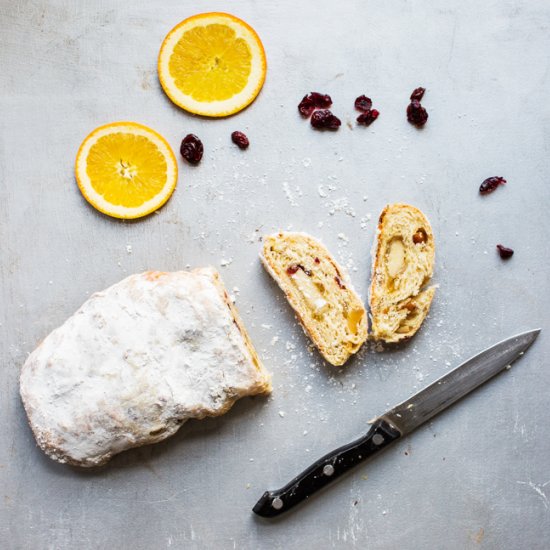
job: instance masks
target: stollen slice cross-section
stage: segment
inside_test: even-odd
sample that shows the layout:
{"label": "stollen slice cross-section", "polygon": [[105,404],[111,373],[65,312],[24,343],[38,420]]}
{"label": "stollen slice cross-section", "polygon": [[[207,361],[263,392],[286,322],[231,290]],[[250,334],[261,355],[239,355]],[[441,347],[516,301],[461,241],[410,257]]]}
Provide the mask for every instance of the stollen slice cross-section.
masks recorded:
{"label": "stollen slice cross-section", "polygon": [[161,441],[171,436],[188,420],[224,414],[240,397],[269,393],[271,389],[270,375],[262,365],[217,272],[211,268],[202,268],[189,272],[149,272],[133,275],[88,299],[77,312],[42,341],[23,365],[20,380],[20,393],[36,442],[48,456],[62,463],[85,467],[103,465],[115,454],[130,448]]}
{"label": "stollen slice cross-section", "polygon": [[369,300],[371,316],[371,335],[374,340],[390,343],[394,343],[410,338],[417,332],[428,313],[435,293],[435,286],[428,286],[433,273],[435,254],[434,236],[428,218],[417,208],[409,204],[389,204],[382,212],[379,219],[376,241],[373,250],[373,264]]}
{"label": "stollen slice cross-section", "polygon": [[352,287],[349,277],[330,254],[323,244],[307,234],[296,232],[281,232],[263,237],[263,249],[260,257],[266,269],[275,280],[284,293],[302,326],[327,362],[339,367],[358,351],[367,338],[367,315],[363,303]]}

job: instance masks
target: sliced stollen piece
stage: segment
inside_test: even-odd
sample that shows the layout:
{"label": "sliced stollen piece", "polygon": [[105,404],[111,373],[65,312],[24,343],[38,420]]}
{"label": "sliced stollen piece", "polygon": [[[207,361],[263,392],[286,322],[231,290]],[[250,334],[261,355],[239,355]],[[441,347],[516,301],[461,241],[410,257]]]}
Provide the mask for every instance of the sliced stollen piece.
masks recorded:
{"label": "sliced stollen piece", "polygon": [[405,204],[389,204],[380,215],[373,255],[372,279],[369,296],[369,302],[371,313],[371,329],[372,339],[393,343],[412,337],[420,327],[428,313],[435,291],[435,286],[424,289],[432,277],[435,253],[435,244],[431,227],[425,215],[416,207]]}
{"label": "sliced stollen piece", "polygon": [[240,397],[271,392],[270,375],[263,367],[216,271],[210,267],[189,272],[149,272],[133,275],[88,299],[79,310],[60,327],[47,336],[31,354],[23,366],[20,378],[21,397],[37,442],[47,455],[59,462],[88,467],[104,464],[115,454],[130,448],[160,441],[173,435],[187,419],[221,415]]}
{"label": "sliced stollen piece", "polygon": [[306,233],[281,232],[263,237],[263,249],[260,255],[263,264],[285,294],[304,329],[327,361],[336,366],[343,365],[350,356],[358,351],[367,337],[367,314],[362,302],[354,290],[346,273],[337,263],[322,244]]}

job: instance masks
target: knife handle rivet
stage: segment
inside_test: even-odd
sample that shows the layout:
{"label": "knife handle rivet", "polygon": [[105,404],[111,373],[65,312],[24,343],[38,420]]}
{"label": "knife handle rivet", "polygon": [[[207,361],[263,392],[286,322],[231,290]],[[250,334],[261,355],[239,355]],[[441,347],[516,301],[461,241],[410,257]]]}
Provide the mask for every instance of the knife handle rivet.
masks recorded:
{"label": "knife handle rivet", "polygon": [[277,497],[272,500],[271,505],[275,510],[280,510],[283,506],[283,502],[281,498]]}
{"label": "knife handle rivet", "polygon": [[323,474],[326,476],[331,476],[334,474],[335,470],[333,466],[329,464],[328,464],[323,467]]}
{"label": "knife handle rivet", "polygon": [[381,445],[384,441],[384,437],[380,434],[375,434],[372,439],[373,444],[376,445]]}

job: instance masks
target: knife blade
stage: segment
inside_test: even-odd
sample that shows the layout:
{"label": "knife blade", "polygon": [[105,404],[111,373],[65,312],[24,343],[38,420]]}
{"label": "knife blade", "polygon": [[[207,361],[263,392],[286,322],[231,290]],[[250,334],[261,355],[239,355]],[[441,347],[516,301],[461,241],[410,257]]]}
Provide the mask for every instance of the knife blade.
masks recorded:
{"label": "knife blade", "polygon": [[278,516],[292,508],[332,482],[358,464],[371,457],[401,437],[410,433],[424,423],[502,371],[506,369],[527,350],[540,333],[540,329],[534,329],[517,335],[497,343],[469,359],[416,394],[369,422],[371,427],[367,434],[352,442],[326,454],[280,489],[265,492],[253,508],[253,513],[266,518]]}

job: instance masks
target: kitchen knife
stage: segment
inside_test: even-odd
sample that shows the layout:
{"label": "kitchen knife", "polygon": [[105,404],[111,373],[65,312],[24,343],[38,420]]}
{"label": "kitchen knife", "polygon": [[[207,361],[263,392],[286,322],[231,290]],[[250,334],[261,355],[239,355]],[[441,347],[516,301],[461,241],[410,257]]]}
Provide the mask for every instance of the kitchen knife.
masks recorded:
{"label": "kitchen knife", "polygon": [[520,357],[529,348],[540,332],[540,328],[516,335],[495,345],[476,355],[405,401],[369,422],[372,426],[366,435],[325,455],[280,489],[265,492],[253,508],[253,512],[262,517],[274,517],[282,514],[332,482],[358,464],[371,457],[401,437],[408,434],[446,408],[503,370],[510,368],[511,363]]}

